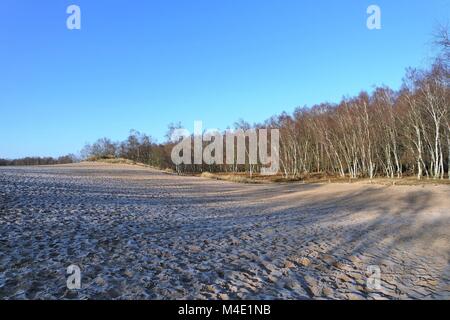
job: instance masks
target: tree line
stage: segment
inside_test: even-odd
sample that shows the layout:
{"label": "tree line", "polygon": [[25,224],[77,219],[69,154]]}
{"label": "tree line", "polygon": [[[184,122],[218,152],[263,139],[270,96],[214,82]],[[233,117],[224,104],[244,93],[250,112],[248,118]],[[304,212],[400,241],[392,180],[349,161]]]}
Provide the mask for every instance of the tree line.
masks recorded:
{"label": "tree line", "polygon": [[0,166],[16,166],[39,165],[47,165],[64,164],[68,164],[73,163],[77,161],[76,156],[69,154],[71,155],[62,156],[57,158],[49,157],[28,157],[16,159],[0,159]]}
{"label": "tree line", "polygon": [[[380,177],[398,178],[415,175],[419,180],[424,177],[438,179],[450,178],[450,148],[449,41],[448,33],[445,28],[435,40],[442,52],[427,70],[408,69],[404,78],[402,87],[396,91],[387,87],[378,87],[372,93],[362,92],[354,97],[347,97],[337,104],[324,103],[310,107],[299,107],[291,114],[283,113],[273,117],[260,124],[250,125],[243,121],[236,123],[234,128],[243,130],[280,129],[280,173],[287,178],[299,178],[318,173],[334,176],[356,178],[365,177],[369,178]],[[151,137],[133,130],[127,139],[121,142],[113,142],[105,137],[90,145],[86,146],[83,152],[85,158],[119,157],[163,168],[171,168],[181,173],[204,172],[246,172],[252,174],[260,169],[257,164],[248,163],[244,165],[206,164],[198,164],[175,166],[170,157],[174,142],[169,139],[164,143],[158,145]],[[180,125],[170,125],[167,137],[176,129]]]}

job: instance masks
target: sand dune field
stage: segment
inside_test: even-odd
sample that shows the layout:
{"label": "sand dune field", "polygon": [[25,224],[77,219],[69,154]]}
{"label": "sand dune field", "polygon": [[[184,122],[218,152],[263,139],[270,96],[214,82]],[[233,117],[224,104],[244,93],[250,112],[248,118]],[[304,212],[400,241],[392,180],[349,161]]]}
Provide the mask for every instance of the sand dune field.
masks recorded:
{"label": "sand dune field", "polygon": [[[450,299],[450,186],[387,186],[362,184],[240,184],[194,177],[183,177],[136,166],[80,163],[72,165],[33,167],[9,167],[0,169],[0,299],[313,299]],[[66,269],[71,264],[81,268],[81,290],[68,290]],[[380,288],[369,288],[367,279],[374,279],[369,266],[379,267],[380,273]]]}

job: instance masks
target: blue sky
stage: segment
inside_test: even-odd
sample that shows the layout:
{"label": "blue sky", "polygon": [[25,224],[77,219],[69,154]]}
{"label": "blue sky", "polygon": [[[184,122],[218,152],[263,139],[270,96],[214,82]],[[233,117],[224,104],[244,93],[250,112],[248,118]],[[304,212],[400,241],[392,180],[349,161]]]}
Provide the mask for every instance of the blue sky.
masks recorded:
{"label": "blue sky", "polygon": [[[450,0],[371,0],[314,0],[189,0],[108,0],[1,0],[0,6],[0,158],[11,158],[29,155],[56,156],[80,150],[84,144],[105,136],[115,140],[124,139],[132,128],[150,134],[162,142],[168,123],[181,121],[186,128],[192,130],[194,120],[202,120],[205,127],[224,129],[240,118],[253,122],[259,122],[283,111],[292,112],[297,106],[339,101],[344,95],[353,95],[383,84],[399,88],[406,66],[424,67],[432,57],[431,36],[438,23],[448,23]],[[369,31],[366,27],[366,8],[372,4],[380,5],[382,12],[382,29]],[[66,27],[66,7],[75,3],[81,7],[82,29],[69,31]]]}

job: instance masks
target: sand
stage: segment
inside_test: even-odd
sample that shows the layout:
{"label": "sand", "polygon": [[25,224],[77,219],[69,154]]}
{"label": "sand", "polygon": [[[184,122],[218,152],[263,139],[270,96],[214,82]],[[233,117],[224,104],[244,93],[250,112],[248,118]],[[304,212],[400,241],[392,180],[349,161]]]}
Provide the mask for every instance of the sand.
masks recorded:
{"label": "sand", "polygon": [[[0,167],[0,299],[450,299],[450,186],[388,186],[360,184],[283,184],[249,185],[191,177],[182,177],[136,166],[80,163],[73,165],[34,167]],[[81,290],[69,290],[66,285],[66,267],[77,264],[81,270]],[[380,287],[367,286],[368,266],[376,266],[381,270]]]}

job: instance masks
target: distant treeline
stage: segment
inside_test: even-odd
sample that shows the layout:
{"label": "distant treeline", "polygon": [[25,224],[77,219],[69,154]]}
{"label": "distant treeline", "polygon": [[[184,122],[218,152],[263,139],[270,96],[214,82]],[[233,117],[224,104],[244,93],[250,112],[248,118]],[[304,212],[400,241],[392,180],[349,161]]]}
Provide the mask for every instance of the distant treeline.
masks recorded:
{"label": "distant treeline", "polygon": [[0,166],[16,166],[39,165],[44,165],[67,164],[76,162],[76,157],[73,155],[62,156],[57,158],[49,157],[28,157],[17,159],[11,159],[13,160],[5,159],[0,159]]}

